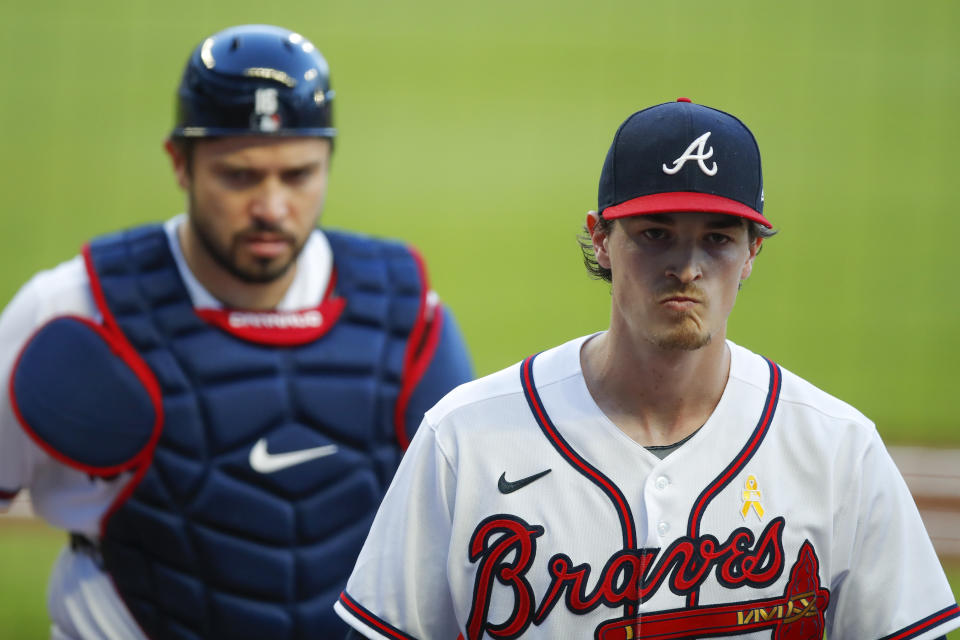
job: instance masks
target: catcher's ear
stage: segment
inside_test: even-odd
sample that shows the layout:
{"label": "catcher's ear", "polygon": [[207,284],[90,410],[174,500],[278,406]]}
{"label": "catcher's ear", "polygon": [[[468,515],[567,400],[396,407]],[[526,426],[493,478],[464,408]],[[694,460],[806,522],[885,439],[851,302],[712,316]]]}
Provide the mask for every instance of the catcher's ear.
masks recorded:
{"label": "catcher's ear", "polygon": [[189,189],[190,180],[188,163],[184,150],[168,138],[164,144],[164,148],[171,160],[172,166],[178,185],[185,190]]}

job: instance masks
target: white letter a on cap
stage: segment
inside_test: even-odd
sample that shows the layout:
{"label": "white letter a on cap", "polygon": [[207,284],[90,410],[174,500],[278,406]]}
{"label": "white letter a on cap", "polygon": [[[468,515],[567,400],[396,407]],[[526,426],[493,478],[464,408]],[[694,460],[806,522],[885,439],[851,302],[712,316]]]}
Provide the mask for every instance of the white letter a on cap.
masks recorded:
{"label": "white letter a on cap", "polygon": [[706,175],[711,176],[715,175],[718,169],[716,162],[712,163],[712,167],[708,168],[704,161],[712,156],[714,151],[712,145],[708,152],[704,149],[707,140],[712,133],[708,131],[693,141],[687,148],[680,157],[673,161],[673,168],[668,168],[667,164],[662,165],[663,171],[667,174],[672,175],[677,173],[688,160],[697,159],[700,168]]}

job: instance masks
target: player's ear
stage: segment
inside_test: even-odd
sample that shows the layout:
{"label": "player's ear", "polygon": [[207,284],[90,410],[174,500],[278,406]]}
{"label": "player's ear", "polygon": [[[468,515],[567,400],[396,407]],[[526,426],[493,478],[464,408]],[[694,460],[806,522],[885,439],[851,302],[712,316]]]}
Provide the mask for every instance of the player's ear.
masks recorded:
{"label": "player's ear", "polygon": [[754,261],[760,249],[763,239],[764,238],[758,237],[757,238],[750,240],[748,246],[748,256],[741,273],[740,280],[742,281],[747,279],[751,273]]}
{"label": "player's ear", "polygon": [[599,224],[600,220],[599,214],[593,210],[587,212],[586,227],[591,237],[593,248],[594,256],[599,266],[605,269],[611,269],[607,245],[609,236],[609,233],[603,230],[605,225]]}
{"label": "player's ear", "polygon": [[164,148],[171,160],[172,166],[178,184],[183,190],[188,190],[190,181],[189,169],[189,165],[185,149],[175,143],[172,139],[168,138],[164,144]]}

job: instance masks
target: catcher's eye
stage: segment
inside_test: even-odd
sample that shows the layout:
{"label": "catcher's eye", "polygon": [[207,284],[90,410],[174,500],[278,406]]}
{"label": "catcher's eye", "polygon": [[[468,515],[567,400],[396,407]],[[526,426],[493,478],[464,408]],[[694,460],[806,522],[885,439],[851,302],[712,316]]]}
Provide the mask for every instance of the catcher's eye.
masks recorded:
{"label": "catcher's eye", "polygon": [[259,176],[257,172],[247,169],[241,169],[225,168],[219,172],[220,178],[230,186],[240,187],[254,184],[259,180]]}

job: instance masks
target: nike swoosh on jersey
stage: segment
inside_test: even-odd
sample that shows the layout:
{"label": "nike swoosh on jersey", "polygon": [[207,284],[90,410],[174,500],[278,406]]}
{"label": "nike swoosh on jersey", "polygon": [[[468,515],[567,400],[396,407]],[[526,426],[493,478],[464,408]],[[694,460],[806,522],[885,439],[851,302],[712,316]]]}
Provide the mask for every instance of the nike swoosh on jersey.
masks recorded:
{"label": "nike swoosh on jersey", "polygon": [[500,477],[498,481],[498,489],[503,494],[509,494],[539,479],[552,471],[552,469],[548,469],[543,471],[521,479],[516,481],[508,481],[505,476],[505,471]]}
{"label": "nike swoosh on jersey", "polygon": [[337,445],[327,445],[295,451],[275,454],[269,454],[267,447],[267,440],[261,437],[251,450],[249,458],[249,464],[255,471],[265,474],[272,473],[316,459],[328,456],[337,452]]}

